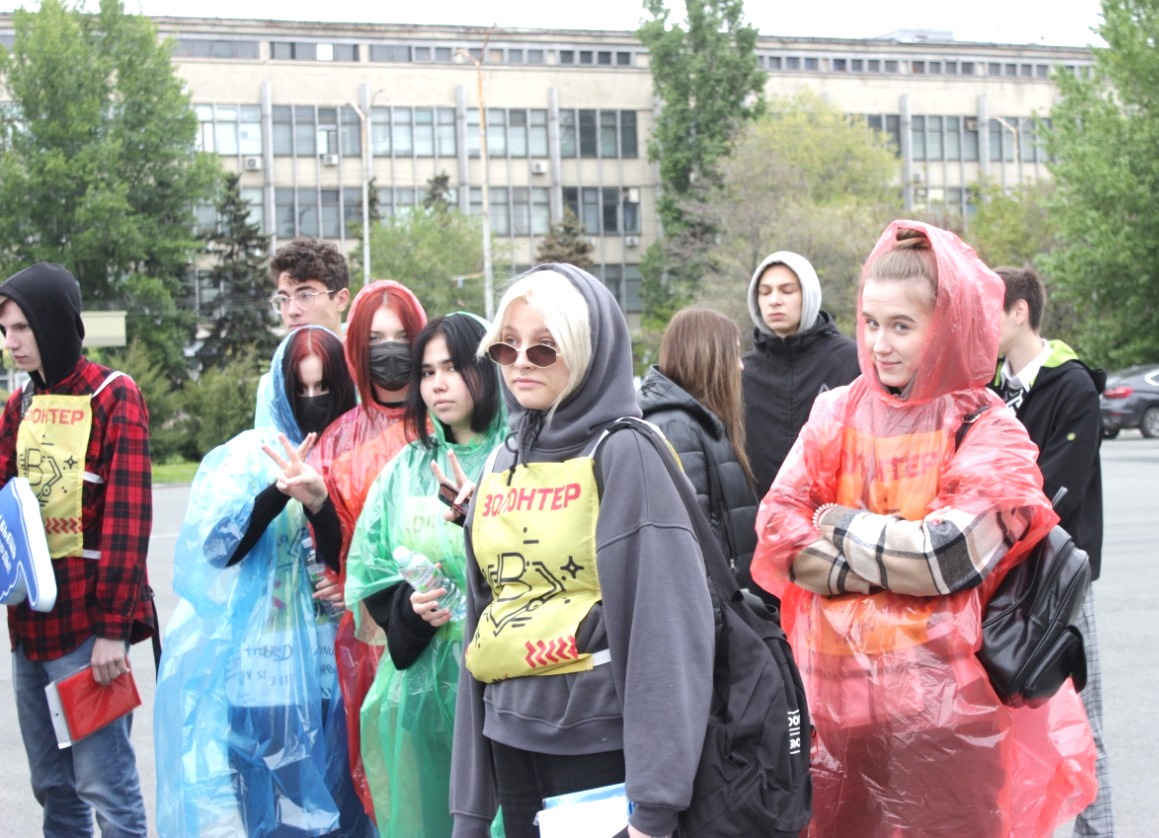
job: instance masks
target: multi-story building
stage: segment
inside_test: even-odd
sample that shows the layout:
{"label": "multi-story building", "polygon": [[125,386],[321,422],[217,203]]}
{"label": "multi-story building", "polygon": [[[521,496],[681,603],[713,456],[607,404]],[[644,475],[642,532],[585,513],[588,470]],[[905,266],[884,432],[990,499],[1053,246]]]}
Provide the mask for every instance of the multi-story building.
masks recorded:
{"label": "multi-story building", "polygon": [[[565,31],[157,17],[160,32],[174,39],[177,70],[187,82],[201,123],[199,145],[242,174],[242,192],[276,244],[298,235],[324,236],[353,251],[352,227],[373,200],[384,215],[421,202],[431,177],[447,173],[459,209],[481,215],[486,188],[492,234],[508,242],[511,264],[495,265],[498,277],[533,263],[537,242],[568,207],[577,213],[595,245],[596,274],[616,290],[626,311],[639,311],[640,255],[661,233],[656,211],[657,169],[647,160],[647,143],[659,106],[653,95],[647,51],[631,32]],[[867,40],[761,37],[756,51],[769,95],[789,95],[808,88],[893,138],[899,154],[898,183],[907,209],[943,206],[968,218],[981,178],[1008,186],[1045,176],[1043,151],[1036,139],[1034,116],[1048,118],[1058,90],[1049,78],[1055,65],[1083,74],[1093,61],[1088,49],[953,42],[951,33],[918,31]],[[12,43],[11,16],[0,14],[0,43]],[[481,154],[480,107],[485,109],[486,156]]]}

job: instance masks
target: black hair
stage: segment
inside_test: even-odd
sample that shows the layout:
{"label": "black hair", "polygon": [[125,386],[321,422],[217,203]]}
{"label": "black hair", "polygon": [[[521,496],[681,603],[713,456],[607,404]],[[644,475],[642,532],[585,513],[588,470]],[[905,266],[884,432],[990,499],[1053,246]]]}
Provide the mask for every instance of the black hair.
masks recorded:
{"label": "black hair", "polygon": [[426,449],[434,449],[438,442],[429,432],[427,423],[428,411],[421,392],[422,360],[427,346],[436,334],[444,337],[451,360],[462,376],[472,399],[471,428],[476,433],[484,433],[492,422],[500,407],[501,392],[497,367],[490,358],[477,356],[479,344],[486,331],[485,323],[468,314],[457,313],[431,319],[421,331],[414,343],[412,373],[406,396],[405,419],[408,435],[418,439]]}

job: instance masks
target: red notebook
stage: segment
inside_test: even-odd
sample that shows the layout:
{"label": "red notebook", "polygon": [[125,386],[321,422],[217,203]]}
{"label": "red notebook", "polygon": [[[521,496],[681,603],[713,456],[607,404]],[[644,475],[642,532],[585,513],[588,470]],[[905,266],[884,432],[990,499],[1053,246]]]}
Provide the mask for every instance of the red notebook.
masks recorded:
{"label": "red notebook", "polygon": [[95,681],[90,665],[77,672],[48,684],[45,691],[59,747],[63,749],[129,713],[142,703],[131,672],[122,674],[107,686],[101,686]]}

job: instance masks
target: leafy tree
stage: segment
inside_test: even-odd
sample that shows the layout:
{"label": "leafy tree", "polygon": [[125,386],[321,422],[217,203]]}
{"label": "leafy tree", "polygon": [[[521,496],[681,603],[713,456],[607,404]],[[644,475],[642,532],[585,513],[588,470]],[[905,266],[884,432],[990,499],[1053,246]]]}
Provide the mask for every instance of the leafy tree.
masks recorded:
{"label": "leafy tree", "polygon": [[213,195],[218,163],[193,149],[198,124],[187,94],[171,63],[171,44],[159,40],[154,24],[147,17],[126,14],[120,0],[103,0],[94,15],[70,9],[59,0],[43,0],[37,12],[14,12],[15,41],[11,52],[0,50],[0,77],[13,114],[0,164],[0,265],[10,271],[42,258],[69,266],[80,282],[87,306],[126,308],[128,335],[144,342],[169,379],[181,379],[186,364],[180,348],[190,340],[196,318],[173,303],[183,289],[181,278],[197,246],[191,207]]}
{"label": "leafy tree", "polygon": [[482,275],[483,261],[480,219],[452,210],[426,210],[417,207],[407,212],[397,212],[371,228],[371,258],[376,276],[400,281],[418,296],[428,313],[433,315],[465,310],[480,313],[484,312]]}
{"label": "leafy tree", "polygon": [[451,189],[449,176],[445,171],[429,178],[427,185],[427,191],[424,196],[422,205],[425,210],[439,212],[446,212],[452,209],[450,201]]}
{"label": "leafy tree", "polygon": [[165,375],[161,366],[150,356],[148,348],[140,340],[132,340],[117,367],[132,377],[144,396],[148,410],[151,453],[154,462],[164,462],[185,452],[189,434],[188,419],[184,411],[183,391],[173,387]]}
{"label": "leafy tree", "polygon": [[793,97],[770,99],[768,113],[743,128],[731,146],[729,155],[718,163],[719,183],[697,191],[682,203],[682,211],[701,225],[717,231],[696,299],[708,302],[747,326],[749,322],[745,291],[753,271],[767,254],[782,249],[798,251],[813,263],[824,286],[826,308],[852,327],[852,308],[861,265],[885,225],[902,209],[894,182],[899,164],[885,137],[810,92]]}
{"label": "leafy tree", "polygon": [[271,330],[275,319],[267,301],[269,296],[266,262],[270,238],[261,233],[260,226],[250,221],[248,204],[241,198],[239,174],[229,174],[225,180],[225,187],[217,206],[219,227],[207,236],[207,249],[216,262],[209,275],[219,293],[212,303],[212,322],[197,354],[203,369],[219,366],[241,353],[255,349],[260,357],[271,357],[279,341]]}
{"label": "leafy tree", "polygon": [[253,409],[260,375],[268,369],[269,354],[259,355],[256,349],[236,353],[225,365],[208,370],[197,380],[188,382],[185,388],[185,408],[188,418],[184,454],[191,459],[198,460],[214,448],[253,425]]}
{"label": "leafy tree", "polygon": [[743,23],[743,0],[685,0],[686,25],[670,25],[666,0],[644,0],[644,8],[651,16],[636,33],[649,51],[654,90],[662,105],[649,141],[649,158],[659,164],[661,188],[658,209],[666,240],[651,247],[641,262],[646,322],[663,323],[686,299],[704,267],[699,257],[702,247],[713,238],[714,230],[685,215],[683,201],[692,191],[718,182],[718,162],[726,155],[729,142],[740,125],[761,113],[765,76],[755,62],[756,28]]}
{"label": "leafy tree", "polygon": [[586,237],[582,223],[571,209],[565,209],[563,218],[551,225],[547,234],[541,241],[536,251],[536,259],[538,263],[553,262],[569,263],[586,270],[592,266],[591,254],[593,250],[593,244]]}
{"label": "leafy tree", "polygon": [[1039,181],[1020,185],[1008,192],[995,183],[983,184],[980,190],[981,201],[974,216],[970,219],[965,237],[985,262],[992,266],[1036,264],[1058,245],[1047,204],[1056,188],[1052,181]]}
{"label": "leafy tree", "polygon": [[1094,48],[1095,66],[1092,76],[1079,78],[1059,69],[1054,76],[1061,95],[1051,112],[1052,128],[1046,135],[1050,169],[1058,186],[1047,207],[1061,245],[1043,261],[1059,293],[1082,313],[1080,352],[1085,351],[1095,362],[1117,367],[1159,357],[1159,335],[1153,326],[1159,313],[1159,214],[1155,210],[1155,195],[1159,193],[1159,54],[1154,45],[1159,36],[1159,0],[1102,0],[1103,22],[1097,31],[1108,46]]}

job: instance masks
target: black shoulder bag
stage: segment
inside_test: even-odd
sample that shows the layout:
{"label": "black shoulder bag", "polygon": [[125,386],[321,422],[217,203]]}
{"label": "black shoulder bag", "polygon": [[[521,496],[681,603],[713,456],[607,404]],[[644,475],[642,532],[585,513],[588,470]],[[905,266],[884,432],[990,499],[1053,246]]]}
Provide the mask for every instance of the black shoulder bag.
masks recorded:
{"label": "black shoulder bag", "polygon": [[[1009,570],[985,605],[982,620],[982,645],[977,653],[999,698],[1009,706],[1040,706],[1055,694],[1069,677],[1073,679],[1076,690],[1082,690],[1086,685],[1087,669],[1082,636],[1074,624],[1079,617],[1090,581],[1089,559],[1061,526],[1055,525],[1022,562]],[[955,447],[959,447],[973,423],[990,406],[984,406],[964,418],[956,436]],[[1052,501],[1056,505],[1067,492],[1063,486]]]}

